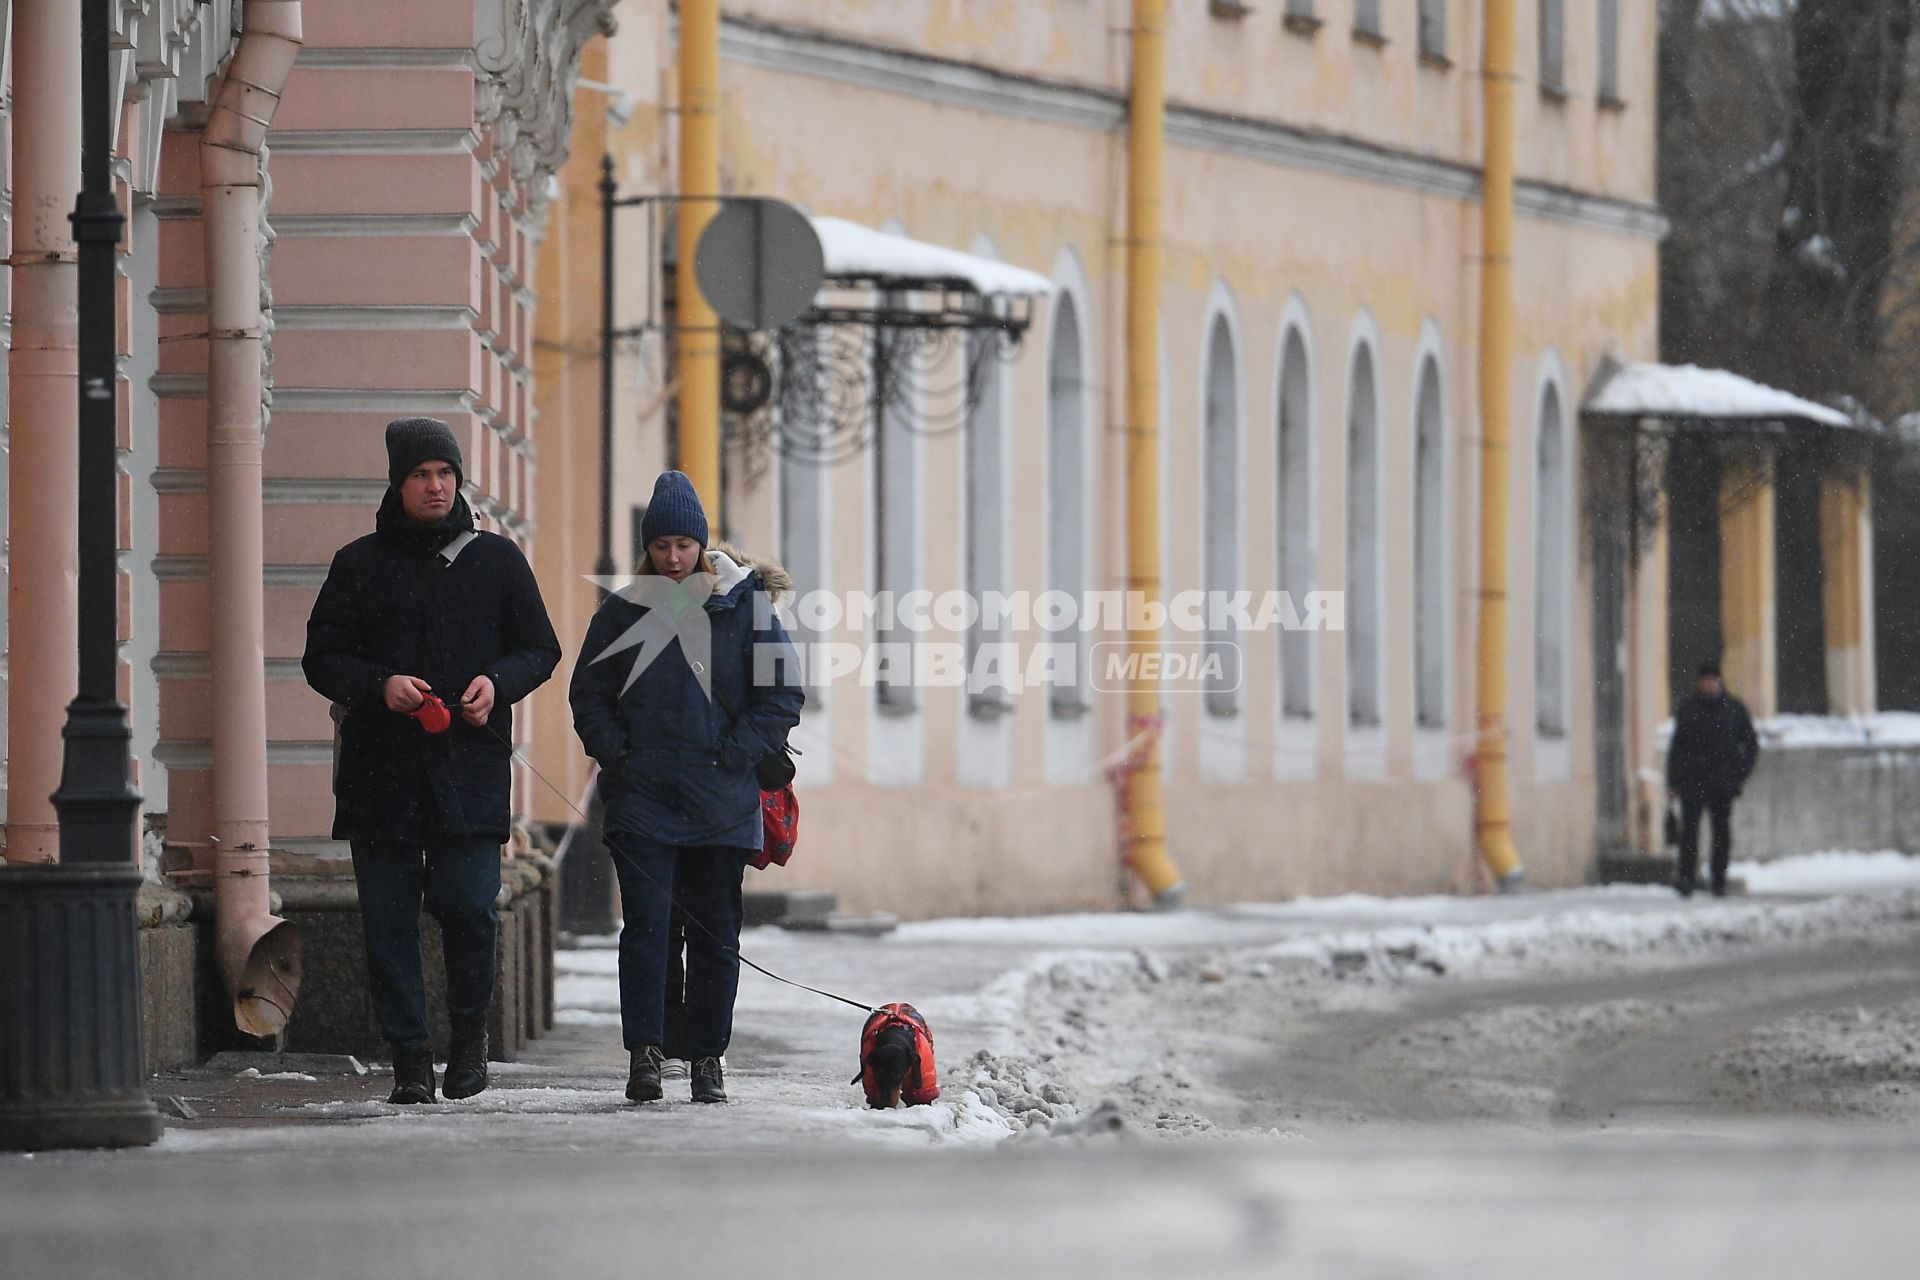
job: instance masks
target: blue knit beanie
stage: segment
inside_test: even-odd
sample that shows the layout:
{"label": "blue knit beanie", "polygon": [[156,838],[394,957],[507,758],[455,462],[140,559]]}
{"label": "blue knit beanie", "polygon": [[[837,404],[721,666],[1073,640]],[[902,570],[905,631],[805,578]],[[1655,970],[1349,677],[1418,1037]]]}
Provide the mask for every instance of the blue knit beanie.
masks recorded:
{"label": "blue knit beanie", "polygon": [[660,474],[642,520],[641,531],[643,544],[649,545],[658,538],[677,535],[692,538],[705,548],[709,541],[709,526],[701,501],[690,479],[682,472],[671,471]]}

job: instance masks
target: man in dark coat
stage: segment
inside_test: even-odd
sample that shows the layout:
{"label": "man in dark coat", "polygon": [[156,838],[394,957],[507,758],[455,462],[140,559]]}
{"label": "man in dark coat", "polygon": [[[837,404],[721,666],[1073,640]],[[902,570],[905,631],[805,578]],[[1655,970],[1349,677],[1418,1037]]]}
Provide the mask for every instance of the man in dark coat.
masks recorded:
{"label": "man in dark coat", "polygon": [[1698,691],[1677,709],[1668,753],[1667,784],[1681,804],[1678,863],[1675,886],[1682,896],[1690,896],[1696,887],[1699,828],[1703,810],[1710,815],[1712,827],[1711,893],[1724,897],[1731,850],[1731,806],[1755,767],[1759,751],[1758,739],[1746,706],[1726,692],[1717,663],[1709,661],[1699,668]]}
{"label": "man in dark coat", "polygon": [[[350,841],[364,931],[373,1011],[393,1049],[396,1103],[433,1102],[435,1087],[418,932],[422,906],[440,924],[452,1032],[443,1091],[450,1100],[478,1094],[488,1082],[486,1021],[495,989],[500,848],[510,838],[512,708],[551,676],[561,652],[531,569],[514,541],[477,530],[464,496],[461,452],[448,424],[432,418],[402,418],[385,428],[390,482],[372,532],[338,551],[310,615],[303,669],[311,687],[332,702],[338,733],[333,837]],[[439,733],[431,730],[434,696],[453,714]]]}

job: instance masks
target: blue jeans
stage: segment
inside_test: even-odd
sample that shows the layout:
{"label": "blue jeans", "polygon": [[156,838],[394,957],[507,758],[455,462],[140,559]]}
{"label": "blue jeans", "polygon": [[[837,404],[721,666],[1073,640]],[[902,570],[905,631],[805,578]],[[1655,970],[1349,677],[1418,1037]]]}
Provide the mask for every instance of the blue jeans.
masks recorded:
{"label": "blue jeans", "polygon": [[677,901],[685,916],[684,1027],[676,1029],[690,1058],[723,1056],[730,1042],[740,966],[737,952],[742,920],[742,890],[747,852],[727,846],[669,846],[632,833],[608,832],[606,838],[620,884],[623,922],[618,946],[623,1040],[628,1051],[665,1044],[673,905]]}
{"label": "blue jeans", "polygon": [[371,1000],[376,1020],[395,1049],[420,1049],[430,1042],[418,919],[423,908],[440,925],[450,1021],[457,1030],[483,1026],[493,1000],[496,979],[498,922],[495,902],[501,886],[500,842],[488,836],[455,836],[427,840],[424,845],[353,840],[351,847],[365,942]]}

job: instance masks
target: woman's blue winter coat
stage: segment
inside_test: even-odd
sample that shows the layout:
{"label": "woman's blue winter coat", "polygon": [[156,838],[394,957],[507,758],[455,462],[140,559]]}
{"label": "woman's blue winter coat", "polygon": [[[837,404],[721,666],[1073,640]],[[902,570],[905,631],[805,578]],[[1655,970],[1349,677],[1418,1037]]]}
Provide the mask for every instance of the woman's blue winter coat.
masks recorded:
{"label": "woman's blue winter coat", "polygon": [[[777,566],[738,562],[724,549],[709,552],[719,573],[704,606],[711,637],[709,697],[678,638],[621,645],[652,611],[621,593],[611,594],[595,612],[578,656],[569,690],[575,728],[588,754],[601,764],[600,788],[608,831],[636,833],[670,846],[712,845],[758,851],[762,843],[762,818],[755,764],[785,741],[788,730],[798,723],[804,701],[796,654],[771,602],[787,581]],[[634,676],[635,661],[646,663]]]}

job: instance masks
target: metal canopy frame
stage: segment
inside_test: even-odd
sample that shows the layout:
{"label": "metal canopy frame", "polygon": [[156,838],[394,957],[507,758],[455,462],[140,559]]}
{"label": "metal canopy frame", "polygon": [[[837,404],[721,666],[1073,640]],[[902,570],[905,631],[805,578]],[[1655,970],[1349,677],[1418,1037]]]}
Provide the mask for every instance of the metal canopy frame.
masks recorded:
{"label": "metal canopy frame", "polygon": [[[1022,335],[1033,321],[1032,297],[981,293],[961,277],[894,276],[861,272],[825,275],[822,294],[866,295],[872,302],[839,301],[817,305],[788,327],[862,325],[876,328],[950,330],[993,330]],[[660,208],[690,202],[725,206],[759,197],[669,195],[665,194],[617,196],[607,164],[601,188],[608,232],[613,230],[612,210],[638,207],[646,212],[649,264],[646,294],[646,318],[634,325],[617,326],[606,316],[606,334],[616,341],[635,341],[651,335],[681,332],[742,332],[728,325],[680,326],[663,317],[665,291],[658,283],[664,272],[666,237],[659,215]],[[616,259],[613,235],[609,233],[602,257],[609,279]]]}
{"label": "metal canopy frame", "polygon": [[[1637,563],[1644,544],[1659,527],[1675,448],[1707,450],[1724,458],[1772,457],[1789,446],[1816,441],[1830,442],[1838,451],[1868,450],[1877,437],[1871,431],[1821,423],[1799,416],[1738,417],[1689,414],[1623,414],[1581,410],[1581,424],[1626,438],[1631,453],[1625,505],[1629,528],[1635,532],[1629,546],[1632,562]],[[1736,506],[1759,481],[1731,495]]]}
{"label": "metal canopy frame", "polygon": [[[1014,359],[1036,312],[1031,295],[983,294],[963,277],[900,276],[872,273],[826,274],[817,303],[794,321],[777,329],[749,332],[726,324],[692,327],[671,322],[667,286],[673,254],[687,250],[671,243],[663,209],[689,200],[720,205],[753,197],[687,196],[659,193],[619,196],[611,156],[602,161],[602,469],[611,474],[612,364],[617,348],[635,349],[654,336],[699,331],[722,334],[723,437],[739,445],[749,484],[763,476],[775,455],[831,466],[858,456],[884,421],[928,438],[962,432],[985,388],[992,365]],[[645,317],[637,324],[618,325],[615,317],[616,211],[639,208],[646,219]],[[611,494],[602,492],[602,561],[610,561]]]}

